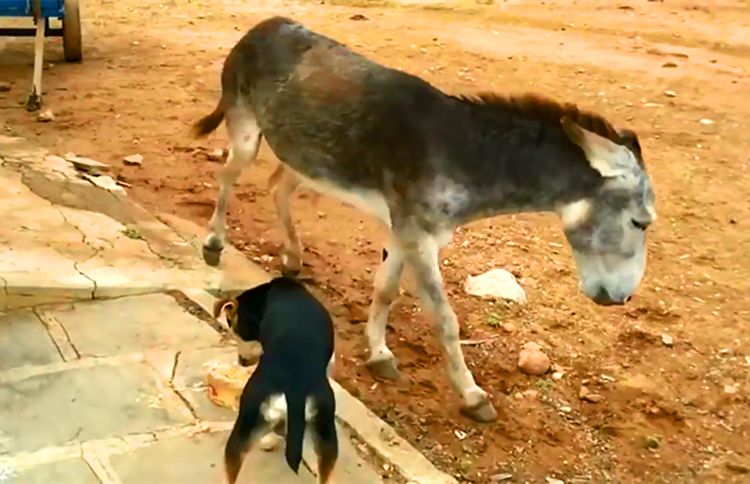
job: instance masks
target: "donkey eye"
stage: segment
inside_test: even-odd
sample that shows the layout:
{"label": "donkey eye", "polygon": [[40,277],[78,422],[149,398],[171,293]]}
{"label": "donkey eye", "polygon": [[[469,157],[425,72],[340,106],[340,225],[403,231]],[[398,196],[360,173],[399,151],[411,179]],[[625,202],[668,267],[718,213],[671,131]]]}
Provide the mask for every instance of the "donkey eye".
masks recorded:
{"label": "donkey eye", "polygon": [[631,219],[631,224],[636,228],[640,230],[644,231],[648,228],[649,224],[648,222],[643,222],[635,219]]}

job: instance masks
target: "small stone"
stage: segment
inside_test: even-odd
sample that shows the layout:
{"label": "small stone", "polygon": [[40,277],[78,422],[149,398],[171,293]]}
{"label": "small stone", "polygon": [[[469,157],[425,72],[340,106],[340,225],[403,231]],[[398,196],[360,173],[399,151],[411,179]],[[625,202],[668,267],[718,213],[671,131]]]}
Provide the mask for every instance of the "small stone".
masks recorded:
{"label": "small stone", "polygon": [[501,324],[501,327],[505,332],[509,333],[513,333],[517,330],[516,326],[512,323],[508,322]]}
{"label": "small stone", "polygon": [[549,484],[565,484],[563,480],[558,479],[551,477],[546,477],[546,483]]}
{"label": "small stone", "polygon": [[526,295],[524,290],[518,283],[514,275],[505,269],[496,268],[476,276],[468,276],[464,286],[465,291],[471,295],[486,298],[499,298],[511,300],[517,303],[522,304],[526,302]]}
{"label": "small stone", "polygon": [[53,112],[49,109],[45,109],[39,113],[37,117],[37,121],[42,122],[51,122],[55,120],[55,116]]}
{"label": "small stone", "polygon": [[670,61],[669,61],[668,61],[662,64],[663,69],[664,68],[675,68],[679,66],[674,62]]}
{"label": "small stone", "polygon": [[207,154],[207,156],[208,160],[218,162],[223,160],[224,156],[224,150],[222,149],[216,149],[211,151]]}
{"label": "small stone", "polygon": [[517,364],[519,369],[524,373],[537,376],[545,374],[550,369],[551,363],[549,357],[543,352],[538,344],[533,342],[528,342],[520,351]]}
{"label": "small stone", "polygon": [[0,81],[0,92],[7,92],[11,90],[11,86],[10,82],[4,81]]}
{"label": "small stone", "polygon": [[664,345],[668,347],[672,347],[674,343],[674,341],[673,337],[667,334],[662,334],[661,336],[661,340]]}
{"label": "small stone", "polygon": [[569,406],[565,405],[559,407],[559,410],[564,413],[570,413],[572,410],[573,409]]}
{"label": "small stone", "polygon": [[495,474],[490,476],[490,482],[495,483],[497,483],[509,480],[513,478],[513,475],[509,473],[498,473],[500,474]]}
{"label": "small stone", "polygon": [[699,120],[699,123],[705,126],[713,125],[714,123],[714,121],[708,118],[703,118]]}
{"label": "small stone", "polygon": [[652,436],[646,436],[643,441],[643,444],[644,448],[652,450],[657,449],[660,447],[660,441],[658,437]]}
{"label": "small stone", "polygon": [[598,403],[603,400],[603,396],[595,393],[590,392],[586,386],[582,386],[579,392],[579,398],[584,401],[591,403]]}
{"label": "small stone", "polygon": [[554,380],[558,381],[562,379],[564,375],[564,372],[562,371],[557,371],[552,374],[553,381]]}
{"label": "small stone", "polygon": [[731,385],[727,384],[729,385],[724,385],[723,389],[724,393],[729,395],[736,394],[738,390],[736,386],[735,385]]}
{"label": "small stone", "polygon": [[364,15],[360,14],[354,14],[354,15],[349,16],[350,20],[357,21],[365,21],[370,19]]}
{"label": "small stone", "polygon": [[737,462],[729,461],[725,463],[725,467],[729,470],[741,474],[746,474],[750,473],[750,461],[746,464]]}
{"label": "small stone", "polygon": [[124,164],[134,166],[141,166],[143,162],[143,156],[140,154],[132,154],[134,155],[125,156],[123,159]]}
{"label": "small stone", "polygon": [[75,168],[81,171],[92,173],[95,173],[105,171],[107,171],[111,168],[107,164],[94,160],[69,154],[65,154],[65,160],[73,164]]}
{"label": "small stone", "polygon": [[666,90],[665,92],[664,90],[664,95],[671,98],[675,98],[677,95],[675,91],[670,90]]}
{"label": "small stone", "polygon": [[462,440],[466,439],[467,435],[466,433],[458,429],[456,429],[455,431],[454,429],[454,434],[458,440]]}

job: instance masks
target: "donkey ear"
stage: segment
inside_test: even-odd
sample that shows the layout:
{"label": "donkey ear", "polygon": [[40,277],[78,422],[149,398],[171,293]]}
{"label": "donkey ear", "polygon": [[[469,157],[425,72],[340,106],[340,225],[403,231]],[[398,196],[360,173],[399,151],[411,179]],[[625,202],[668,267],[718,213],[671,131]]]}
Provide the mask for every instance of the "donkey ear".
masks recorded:
{"label": "donkey ear", "polygon": [[567,117],[562,117],[561,122],[562,128],[568,138],[583,150],[585,155],[591,166],[595,169],[605,178],[613,178],[627,173],[627,168],[632,162],[632,155],[627,148],[593,132],[583,128]]}
{"label": "donkey ear", "polygon": [[629,129],[624,128],[620,130],[619,129],[618,133],[624,145],[628,147],[636,156],[638,159],[642,158],[642,153],[640,143],[637,135],[634,131]]}

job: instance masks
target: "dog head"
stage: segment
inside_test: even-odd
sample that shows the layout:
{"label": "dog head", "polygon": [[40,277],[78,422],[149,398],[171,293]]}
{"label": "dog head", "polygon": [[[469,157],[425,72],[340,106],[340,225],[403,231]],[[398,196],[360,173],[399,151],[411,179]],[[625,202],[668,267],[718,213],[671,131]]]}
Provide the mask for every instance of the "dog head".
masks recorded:
{"label": "dog head", "polygon": [[238,360],[240,365],[247,366],[257,363],[261,350],[259,340],[260,325],[265,308],[266,289],[263,285],[244,292],[236,298],[224,298],[217,301],[214,305],[214,317],[226,326],[238,345]]}

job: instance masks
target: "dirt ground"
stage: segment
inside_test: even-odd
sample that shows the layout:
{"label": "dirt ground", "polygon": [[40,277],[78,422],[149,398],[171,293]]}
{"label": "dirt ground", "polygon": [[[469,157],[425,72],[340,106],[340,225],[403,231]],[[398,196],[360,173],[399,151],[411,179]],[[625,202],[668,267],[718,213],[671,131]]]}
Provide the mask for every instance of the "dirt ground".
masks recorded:
{"label": "dirt ground", "polygon": [[[573,482],[750,482],[750,325],[750,241],[748,165],[750,161],[750,1],[498,1],[496,5],[395,5],[354,0],[332,2],[167,0],[163,2],[90,0],[84,3],[85,62],[66,66],[58,39],[48,42],[44,81],[47,106],[55,112],[55,122],[43,124],[23,109],[33,60],[31,39],[0,39],[0,81],[11,81],[11,90],[0,94],[0,120],[8,132],[36,139],[60,153],[72,152],[112,164],[132,195],[150,207],[207,224],[215,200],[217,163],[208,159],[207,152],[224,146],[224,131],[201,143],[188,138],[189,124],[212,109],[219,93],[219,72],[225,55],[246,29],[271,14],[289,15],[387,65],[415,73],[449,92],[532,90],[582,104],[639,133],[656,192],[660,218],[651,231],[649,271],[636,298],[624,308],[599,308],[578,293],[571,256],[555,217],[544,214],[498,217],[463,227],[442,255],[445,278],[466,339],[481,341],[463,348],[479,384],[490,392],[501,416],[495,424],[477,425],[459,415],[459,397],[450,390],[429,316],[422,313],[408,277],[392,313],[389,340],[404,373],[397,383],[375,381],[365,369],[364,321],[384,233],[375,222],[334,200],[297,194],[293,207],[316,288],[337,317],[338,349],[337,378],[441,467],[466,482],[499,482],[511,474],[514,482],[543,482],[546,477]],[[251,258],[276,271],[281,238],[265,183],[276,161],[265,145],[256,166],[242,177],[230,204],[231,240]],[[500,266],[515,272],[530,298],[526,306],[483,301],[464,294],[465,277]],[[529,340],[541,343],[556,365],[555,376],[528,377],[515,370],[519,347]],[[123,155],[143,154],[143,167],[123,166]],[[581,386],[602,396],[598,404],[580,400]]]}

